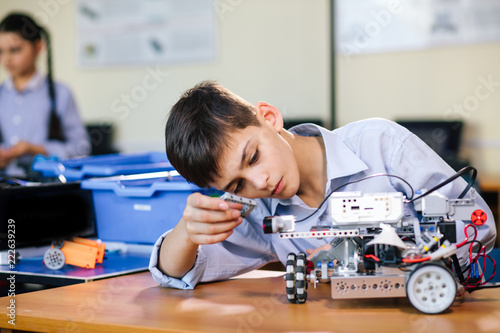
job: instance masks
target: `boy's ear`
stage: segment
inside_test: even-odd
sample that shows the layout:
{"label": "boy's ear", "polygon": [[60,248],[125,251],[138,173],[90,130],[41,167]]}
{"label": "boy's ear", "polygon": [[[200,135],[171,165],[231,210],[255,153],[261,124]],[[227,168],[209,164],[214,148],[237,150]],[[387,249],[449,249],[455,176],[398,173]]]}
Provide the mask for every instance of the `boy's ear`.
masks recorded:
{"label": "boy's ear", "polygon": [[265,102],[257,102],[256,107],[257,117],[265,122],[269,123],[278,133],[283,127],[283,119],[281,114],[279,110],[275,107]]}

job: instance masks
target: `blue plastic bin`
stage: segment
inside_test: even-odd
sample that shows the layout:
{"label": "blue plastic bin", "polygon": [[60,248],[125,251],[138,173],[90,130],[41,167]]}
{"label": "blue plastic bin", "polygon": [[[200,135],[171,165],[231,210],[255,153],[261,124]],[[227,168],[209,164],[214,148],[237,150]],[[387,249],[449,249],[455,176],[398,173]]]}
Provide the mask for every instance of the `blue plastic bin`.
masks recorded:
{"label": "blue plastic bin", "polygon": [[43,177],[57,177],[64,176],[67,181],[77,181],[93,177],[102,177],[118,175],[127,175],[141,173],[168,171],[174,169],[163,152],[151,152],[140,154],[114,154],[94,156],[76,159],[60,160],[56,158],[46,158],[42,156],[37,156],[32,166],[33,170],[40,172]]}
{"label": "blue plastic bin", "polygon": [[187,197],[194,192],[201,192],[210,195],[210,190],[204,190],[189,183],[181,177],[174,177],[171,181],[164,178],[143,179],[130,181],[116,180],[102,180],[98,178],[81,181],[81,188],[92,190],[97,229],[97,236],[104,241],[114,241],[132,243],[153,243],[166,231],[173,228],[181,218],[186,204]]}

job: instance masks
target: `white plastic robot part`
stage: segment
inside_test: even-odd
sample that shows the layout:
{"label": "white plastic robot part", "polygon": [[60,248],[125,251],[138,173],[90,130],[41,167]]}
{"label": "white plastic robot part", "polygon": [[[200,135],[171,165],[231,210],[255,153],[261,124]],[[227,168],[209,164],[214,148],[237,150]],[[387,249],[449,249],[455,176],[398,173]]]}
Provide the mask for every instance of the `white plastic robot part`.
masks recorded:
{"label": "white plastic robot part", "polygon": [[65,258],[64,254],[60,249],[56,248],[50,248],[45,252],[44,257],[44,265],[50,269],[55,270],[61,269],[64,266],[65,262]]}
{"label": "white plastic robot part", "polygon": [[245,198],[232,194],[228,193],[224,193],[220,198],[226,201],[227,202],[232,202],[237,203],[243,205],[243,207],[241,210],[241,217],[245,218],[254,209],[257,204],[256,200],[252,199]]}
{"label": "white plastic robot part", "polygon": [[442,266],[435,264],[427,264],[419,267],[412,272],[407,282],[406,289],[407,296],[413,306],[422,313],[429,314],[435,314],[440,313],[449,308],[455,299],[457,290],[457,284],[451,272]]}
{"label": "white plastic robot part", "polygon": [[330,198],[329,210],[333,225],[367,225],[380,222],[391,223],[397,223],[403,218],[403,211],[404,197],[401,192],[377,193],[347,192],[341,192],[339,193],[333,193]]}

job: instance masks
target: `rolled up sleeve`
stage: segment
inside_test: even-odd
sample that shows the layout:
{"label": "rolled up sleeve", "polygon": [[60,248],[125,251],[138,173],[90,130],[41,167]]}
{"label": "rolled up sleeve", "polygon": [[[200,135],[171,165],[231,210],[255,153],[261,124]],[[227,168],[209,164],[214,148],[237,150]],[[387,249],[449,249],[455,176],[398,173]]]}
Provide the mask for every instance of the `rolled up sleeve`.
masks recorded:
{"label": "rolled up sleeve", "polygon": [[155,244],[150,258],[149,269],[152,274],[154,280],[160,285],[164,287],[183,289],[193,289],[202,279],[205,270],[207,259],[206,261],[206,256],[201,249],[198,251],[195,263],[192,269],[186,273],[182,279],[173,278],[165,274],[158,268],[159,252],[164,239],[170,231],[169,230],[160,237]]}

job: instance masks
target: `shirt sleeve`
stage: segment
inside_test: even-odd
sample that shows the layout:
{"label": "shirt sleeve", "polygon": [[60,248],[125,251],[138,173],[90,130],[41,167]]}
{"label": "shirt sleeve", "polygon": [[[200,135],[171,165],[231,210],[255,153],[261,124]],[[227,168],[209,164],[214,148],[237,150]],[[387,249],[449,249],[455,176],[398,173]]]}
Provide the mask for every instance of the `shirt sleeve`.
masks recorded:
{"label": "shirt sleeve", "polygon": [[56,84],[57,112],[59,116],[66,141],[62,142],[55,140],[51,140],[44,143],[44,147],[49,155],[55,155],[62,159],[73,158],[88,155],[91,147],[88,135],[85,127],[82,121],[75,101],[69,89],[65,86],[60,84]]}
{"label": "shirt sleeve", "polygon": [[160,236],[160,237],[154,245],[149,264],[149,269],[155,281],[163,287],[167,287],[181,289],[193,289],[202,278],[206,261],[206,257],[198,251],[198,254],[193,268],[181,279],[174,278],[167,275],[160,271],[158,267],[160,248],[163,241],[170,231],[170,230]]}
{"label": "shirt sleeve", "polygon": [[162,286],[166,287],[182,289],[192,289],[200,282],[207,282],[220,280],[230,278],[258,268],[272,261],[277,261],[278,258],[271,243],[271,237],[262,233],[260,223],[255,223],[263,218],[257,206],[252,213],[247,217],[241,225],[234,229],[233,233],[229,238],[222,242],[214,244],[199,246],[196,260],[192,269],[181,279],[177,279],[166,275],[158,269],[159,250],[163,240],[169,232],[162,235],[155,244],[150,261],[149,268],[155,281]]}

